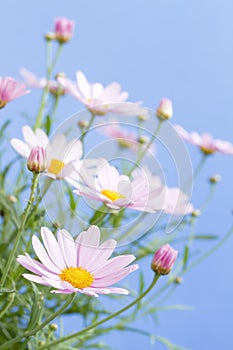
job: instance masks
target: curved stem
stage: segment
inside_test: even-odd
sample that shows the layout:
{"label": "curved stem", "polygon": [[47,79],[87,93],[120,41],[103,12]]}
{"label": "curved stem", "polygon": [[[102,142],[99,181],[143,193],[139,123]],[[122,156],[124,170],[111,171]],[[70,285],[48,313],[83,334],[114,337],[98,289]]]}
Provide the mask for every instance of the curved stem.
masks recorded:
{"label": "curved stem", "polygon": [[21,224],[15,239],[14,245],[12,250],[11,251],[10,255],[3,273],[1,281],[1,288],[2,288],[5,282],[8,273],[12,266],[19,243],[28,217],[33,203],[34,201],[34,195],[38,184],[39,174],[34,172],[33,176],[30,196],[26,207],[24,211]]}
{"label": "curved stem", "polygon": [[97,322],[96,322],[82,330],[70,335],[69,335],[45,345],[42,346],[37,349],[38,350],[46,349],[50,347],[71,339],[81,335],[87,332],[88,331],[93,329],[110,320],[118,316],[129,309],[135,305],[144,297],[151,291],[157,282],[160,276],[159,274],[155,274],[153,279],[149,287],[132,302],[126,306],[116,312]]}
{"label": "curved stem", "polygon": [[11,293],[10,293],[8,298],[9,298],[8,304],[7,302],[5,306],[1,311],[0,314],[0,320],[9,309],[12,305],[14,301],[16,293],[15,287],[15,283],[13,282],[12,281],[12,286],[14,289],[12,290],[15,290]]}
{"label": "curved stem", "polygon": [[62,313],[64,312],[67,307],[74,299],[76,295],[74,292],[73,294],[71,294],[67,301],[55,312],[51,315],[43,322],[39,325],[30,331],[23,333],[19,335],[13,339],[9,341],[1,346],[0,345],[0,350],[4,349],[8,349],[14,344],[25,338],[32,336],[35,334]]}
{"label": "curved stem", "polygon": [[91,126],[92,126],[96,115],[93,113],[91,113],[91,118],[87,127],[82,133],[81,138],[80,136],[80,141],[83,142],[84,138],[86,135]]}

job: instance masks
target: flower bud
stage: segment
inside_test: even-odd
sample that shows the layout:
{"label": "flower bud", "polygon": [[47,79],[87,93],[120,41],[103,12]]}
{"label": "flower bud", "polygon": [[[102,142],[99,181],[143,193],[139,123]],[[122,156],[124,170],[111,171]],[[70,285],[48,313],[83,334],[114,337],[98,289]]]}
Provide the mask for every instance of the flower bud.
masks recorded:
{"label": "flower bud", "polygon": [[160,103],[156,111],[156,115],[161,121],[170,119],[173,115],[173,108],[172,101],[166,98],[163,98]]}
{"label": "flower bud", "polygon": [[12,203],[16,203],[17,202],[17,198],[13,195],[8,195],[8,197],[7,197],[10,202]]}
{"label": "flower bud", "polygon": [[179,276],[175,278],[174,282],[175,284],[179,284],[183,283],[183,278]]}
{"label": "flower bud", "polygon": [[46,162],[46,152],[44,148],[39,146],[35,146],[37,147],[33,147],[30,154],[28,158],[27,166],[30,171],[38,173],[43,172],[45,171],[47,167]]}
{"label": "flower bud", "polygon": [[148,119],[148,115],[144,114],[140,115],[138,117],[139,122],[140,121],[146,121]]}
{"label": "flower bud", "polygon": [[59,328],[58,327],[57,324],[53,323],[49,325],[50,330],[55,331]]}
{"label": "flower bud", "polygon": [[74,24],[74,22],[73,21],[66,18],[57,18],[55,21],[55,38],[58,42],[62,44],[68,42],[71,38],[73,34]]}
{"label": "flower bud", "polygon": [[218,183],[220,180],[221,182],[221,175],[217,174],[213,176],[212,175],[209,179],[209,182],[213,184]]}
{"label": "flower bud", "polygon": [[141,135],[140,137],[139,135],[138,142],[141,144],[145,144],[149,142],[149,138],[146,136]]}
{"label": "flower bud", "polygon": [[78,123],[78,125],[80,128],[81,129],[87,128],[89,126],[89,122],[84,120],[80,120]]}
{"label": "flower bud", "polygon": [[46,41],[51,41],[56,39],[55,34],[53,33],[46,33],[44,37]]}
{"label": "flower bud", "polygon": [[165,275],[169,273],[173,267],[174,264],[176,260],[178,253],[178,251],[174,249],[168,244],[161,246],[156,252],[152,260],[151,267],[153,271],[161,275]]}
{"label": "flower bud", "polygon": [[201,215],[201,211],[198,209],[194,209],[191,214],[193,217],[199,217]]}

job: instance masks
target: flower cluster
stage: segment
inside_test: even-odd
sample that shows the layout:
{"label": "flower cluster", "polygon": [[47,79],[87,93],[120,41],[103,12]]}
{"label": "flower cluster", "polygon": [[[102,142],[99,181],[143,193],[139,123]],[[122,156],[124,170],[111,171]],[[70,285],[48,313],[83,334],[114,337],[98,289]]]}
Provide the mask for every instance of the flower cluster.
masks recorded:
{"label": "flower cluster", "polygon": [[[3,330],[4,348],[19,347],[21,341],[32,342],[27,346],[40,349],[40,340],[33,336],[57,316],[69,305],[69,295],[84,294],[95,298],[102,294],[129,294],[133,288],[130,284],[125,288],[116,284],[139,268],[139,264],[132,264],[135,260],[150,257],[154,280],[147,289],[140,288],[139,296],[115,314],[105,310],[100,312],[98,306],[90,319],[86,318],[87,312],[81,303],[84,298],[79,298],[79,313],[93,324],[77,334],[82,334],[120,314],[138,303],[140,309],[140,301],[154,287],[161,275],[169,274],[177,262],[178,251],[171,246],[178,237],[183,244],[183,258],[179,256],[179,263],[162,289],[166,290],[172,283],[179,284],[192,256],[190,252],[194,238],[193,227],[201,212],[192,202],[185,183],[168,186],[162,173],[162,166],[157,159],[160,155],[159,142],[161,128],[168,126],[173,115],[173,105],[170,99],[163,97],[152,115],[140,102],[132,103],[128,101],[129,94],[115,81],[105,86],[99,82],[90,82],[82,71],[76,70],[76,81],[72,81],[62,73],[52,76],[57,59],[64,44],[71,40],[74,32],[74,21],[66,18],[56,18],[53,32],[45,35],[47,49],[56,48],[53,58],[47,65],[46,77],[39,78],[23,67],[20,72],[26,84],[9,77],[0,78],[0,110],[9,102],[30,92],[26,87],[43,89],[40,107],[36,118],[28,125],[22,126],[22,138],[11,138],[10,145],[28,163],[19,170],[12,194],[1,192],[0,210],[2,234],[1,239],[1,293],[11,293],[13,298],[4,301],[1,310],[1,326],[13,320],[18,326]],[[180,126],[174,125],[172,137],[183,146],[183,140],[197,146],[204,156],[221,153],[233,156],[233,143],[214,138],[209,134],[189,133]],[[59,100],[64,94],[73,97],[85,107],[85,119],[75,119],[74,126],[68,123],[64,131],[50,136]],[[56,200],[52,205],[60,210],[57,222],[49,223],[45,211],[40,209],[41,196],[58,191],[59,184],[63,185],[61,202],[69,205],[68,221],[75,230],[73,235],[65,229],[67,221],[63,220],[67,210]],[[50,288],[55,306],[51,306],[52,316],[41,312],[44,295],[35,287],[34,283]],[[103,135],[108,138],[106,148],[89,152],[88,137],[94,135],[90,143],[92,148]],[[39,196],[38,185],[40,176],[48,176],[46,191]],[[172,237],[162,236],[174,215],[176,223]],[[24,322],[14,320],[22,316],[23,310],[28,310],[24,320],[30,319],[25,332],[20,331]],[[19,216],[20,202],[30,188],[30,193],[26,206]],[[11,167],[12,161],[1,172],[1,189]],[[50,332],[56,330],[56,326],[50,325],[49,332],[46,328],[41,339],[52,339]],[[211,189],[221,180],[219,175],[208,177]],[[123,116],[136,122],[133,132],[130,124],[124,123]],[[186,225],[191,232],[187,237],[179,234]],[[65,294],[67,299],[60,309],[59,294]],[[125,317],[119,321],[119,329],[132,319]],[[124,158],[126,149],[130,149],[133,161]],[[111,142],[117,143],[117,156],[110,147]],[[26,172],[32,176],[31,187],[27,182]],[[21,275],[26,279],[18,278],[22,268],[30,271]],[[149,229],[145,229],[147,220],[154,219]],[[51,348],[58,343],[54,342],[44,344],[47,348]],[[32,232],[40,230],[42,241]],[[140,232],[140,237],[134,236],[135,228]],[[120,246],[126,237],[128,245]],[[117,243],[122,254],[116,254]],[[33,298],[28,297],[33,285]],[[15,307],[18,300],[22,308]],[[101,321],[93,322],[101,315]],[[84,345],[80,340],[79,349]],[[25,171],[26,167],[34,174]],[[32,283],[26,285],[25,279]],[[18,336],[15,330],[20,329]],[[200,205],[201,210],[206,205]],[[15,337],[10,339],[15,331]],[[18,263],[14,266],[15,258]],[[133,321],[136,313],[132,314]],[[102,317],[106,313],[106,320]],[[81,232],[77,234],[78,227]]]}

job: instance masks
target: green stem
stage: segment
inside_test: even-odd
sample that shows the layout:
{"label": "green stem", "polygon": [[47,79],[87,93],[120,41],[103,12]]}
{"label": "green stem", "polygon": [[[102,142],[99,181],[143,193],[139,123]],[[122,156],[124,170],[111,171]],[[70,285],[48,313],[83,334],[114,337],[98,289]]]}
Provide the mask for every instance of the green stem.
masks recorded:
{"label": "green stem", "polygon": [[39,110],[37,115],[35,124],[34,128],[40,128],[42,124],[43,114],[45,108],[48,95],[49,91],[49,86],[48,86],[51,75],[54,68],[57,62],[61,52],[62,48],[62,44],[59,44],[59,45],[53,60],[51,64],[50,62],[51,62],[50,54],[51,46],[51,42],[49,41],[47,41],[46,50],[46,57],[47,57],[46,61],[47,71],[46,75],[47,83],[43,91],[41,101]]}
{"label": "green stem", "polygon": [[164,120],[160,120],[157,126],[155,131],[152,136],[148,144],[143,148],[142,152],[139,152],[136,162],[128,174],[128,177],[137,167],[139,163],[140,165],[141,160],[142,160],[146,153],[153,143],[161,128],[163,121]]}
{"label": "green stem", "polygon": [[160,276],[159,274],[155,274],[153,279],[151,283],[147,289],[132,302],[118,311],[97,322],[96,322],[82,330],[70,335],[64,337],[48,344],[42,346],[37,349],[38,350],[46,349],[52,346],[59,344],[63,342],[79,336],[93,329],[110,320],[118,316],[129,309],[135,305],[144,297],[151,291],[157,282]]}
{"label": "green stem", "polygon": [[9,295],[8,298],[9,299],[5,306],[1,311],[0,314],[0,320],[9,309],[12,305],[14,301],[16,293],[15,286],[15,285],[16,284],[12,283],[13,284],[14,292],[11,293],[11,290]]}
{"label": "green stem", "polygon": [[83,142],[84,138],[86,135],[91,126],[92,126],[96,115],[93,113],[91,113],[91,118],[87,127],[82,133],[81,138],[80,136],[80,141]]}
{"label": "green stem", "polygon": [[208,157],[204,154],[203,154],[194,172],[194,179],[196,179],[203,167],[207,158]]}
{"label": "green stem", "polygon": [[201,262],[211,255],[212,254],[221,246],[228,240],[233,233],[233,225],[230,229],[222,239],[206,253],[199,258],[196,259],[186,270],[186,272],[190,270],[196,266]]}
{"label": "green stem", "polygon": [[37,332],[43,328],[63,312],[71,302],[73,302],[74,299],[76,295],[74,292],[73,294],[71,294],[65,303],[55,312],[51,315],[43,322],[32,330],[18,335],[18,336],[11,340],[1,346],[0,345],[0,350],[4,349],[8,349],[14,344],[25,338],[35,335]]}
{"label": "green stem", "polygon": [[1,288],[2,288],[5,282],[7,276],[12,266],[19,243],[23,232],[25,227],[26,222],[30,212],[34,199],[34,195],[38,184],[39,174],[35,173],[34,172],[33,176],[30,196],[26,207],[23,214],[22,221],[15,239],[14,245],[12,250],[11,251],[10,255],[5,268],[3,272],[3,275],[1,281]]}

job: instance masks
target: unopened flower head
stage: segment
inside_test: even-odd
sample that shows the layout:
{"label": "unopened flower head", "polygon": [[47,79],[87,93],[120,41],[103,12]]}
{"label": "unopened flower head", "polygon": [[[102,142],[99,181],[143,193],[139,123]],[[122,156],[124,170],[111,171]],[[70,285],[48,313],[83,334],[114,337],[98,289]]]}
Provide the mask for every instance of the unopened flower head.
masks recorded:
{"label": "unopened flower head", "polygon": [[27,166],[30,171],[37,173],[43,172],[45,171],[47,167],[46,156],[46,152],[44,148],[40,146],[35,146],[37,147],[33,147],[28,158]]}
{"label": "unopened flower head", "polygon": [[30,92],[29,90],[26,90],[26,85],[10,77],[6,77],[4,78],[0,77],[0,109],[6,106],[7,103]]}
{"label": "unopened flower head", "polygon": [[72,37],[74,29],[74,21],[66,18],[57,18],[55,21],[55,40],[62,44],[68,42]]}
{"label": "unopened flower head", "polygon": [[151,267],[153,271],[161,275],[165,275],[169,273],[173,267],[174,264],[176,260],[178,253],[178,251],[174,249],[168,244],[161,246],[156,252],[152,260]]}
{"label": "unopened flower head", "polygon": [[32,258],[27,254],[18,256],[17,261],[28,270],[34,274],[23,274],[24,277],[30,281],[54,288],[53,293],[60,293],[64,294],[79,293],[97,297],[100,294],[107,294],[111,293],[126,294],[130,292],[124,288],[112,287],[112,285],[116,283],[134,271],[138,269],[138,265],[128,265],[136,259],[133,255],[122,255],[109,259],[113,252],[116,246],[117,241],[110,239],[100,244],[100,233],[99,228],[95,226],[91,226],[88,230],[80,233],[75,241],[71,235],[64,229],[58,231],[56,239],[52,232],[46,227],[41,227],[41,234],[44,246],[36,236],[33,236],[32,243],[34,250],[40,262]]}
{"label": "unopened flower head", "polygon": [[160,103],[156,111],[156,116],[161,120],[167,120],[172,118],[173,114],[173,108],[172,101],[166,98],[163,98]]}
{"label": "unopened flower head", "polygon": [[212,184],[215,184],[221,181],[221,175],[217,174],[215,175],[214,175],[209,178],[209,182]]}

